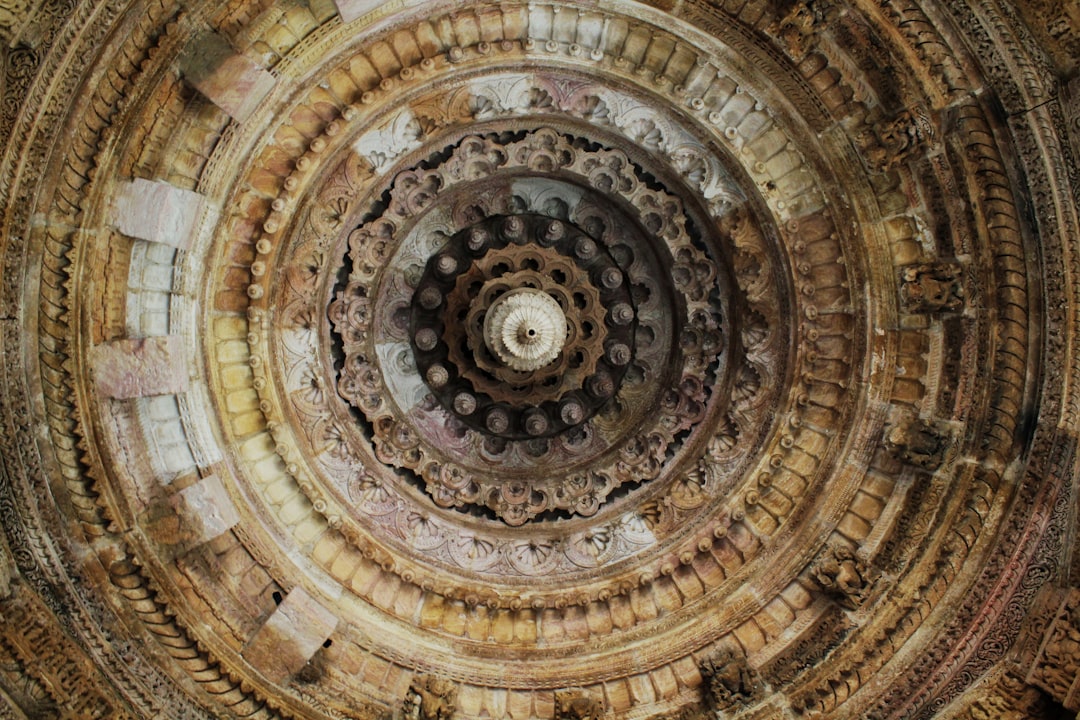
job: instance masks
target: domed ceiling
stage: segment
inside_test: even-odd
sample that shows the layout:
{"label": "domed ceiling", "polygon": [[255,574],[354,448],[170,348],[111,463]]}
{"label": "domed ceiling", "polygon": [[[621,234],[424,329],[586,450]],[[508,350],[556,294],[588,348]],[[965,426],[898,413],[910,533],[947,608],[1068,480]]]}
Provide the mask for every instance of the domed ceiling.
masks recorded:
{"label": "domed ceiling", "polygon": [[1078,175],[1080,10],[1069,4],[991,0],[656,0],[652,3],[113,0],[4,2],[2,108],[2,457],[0,481],[0,717],[467,719],[702,718],[808,719],[1067,718],[1080,710],[1080,567],[1075,553],[1077,462]]}

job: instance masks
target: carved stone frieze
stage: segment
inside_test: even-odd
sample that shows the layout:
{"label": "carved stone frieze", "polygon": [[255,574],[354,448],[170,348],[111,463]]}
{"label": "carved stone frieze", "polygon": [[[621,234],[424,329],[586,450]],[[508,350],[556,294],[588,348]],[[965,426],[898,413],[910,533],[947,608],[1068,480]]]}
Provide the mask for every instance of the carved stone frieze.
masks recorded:
{"label": "carved stone frieze", "polygon": [[1061,594],[1061,598],[1055,609],[1045,630],[1033,664],[1027,674],[1027,682],[1040,688],[1065,708],[1074,711],[1080,710],[1080,591],[1070,589]]}
{"label": "carved stone frieze", "polygon": [[996,669],[983,682],[973,688],[962,698],[952,712],[945,715],[956,720],[1026,720],[1030,718],[1051,717],[1060,712],[1060,708],[1055,706],[1055,702],[1037,688],[1026,683],[1023,678],[1012,669]]}
{"label": "carved stone frieze", "polygon": [[49,612],[27,586],[15,587],[15,592],[0,601],[0,682],[0,686],[17,704],[22,712],[43,717],[55,714],[71,717],[129,717],[123,704],[101,690],[100,679],[89,658],[55,624]]}

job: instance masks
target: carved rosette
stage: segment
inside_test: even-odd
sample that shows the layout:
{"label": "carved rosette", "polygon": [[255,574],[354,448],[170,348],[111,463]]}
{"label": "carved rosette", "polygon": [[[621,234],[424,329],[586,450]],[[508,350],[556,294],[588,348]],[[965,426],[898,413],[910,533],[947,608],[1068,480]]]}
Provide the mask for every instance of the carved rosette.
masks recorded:
{"label": "carved rosette", "polygon": [[523,285],[498,296],[485,313],[483,324],[483,339],[488,350],[496,355],[499,362],[512,370],[529,375],[549,364],[562,352],[566,340],[567,328],[565,310],[558,302],[541,290]]}
{"label": "carved rosette", "polygon": [[[585,150],[575,138],[541,128],[505,146],[494,137],[465,139],[442,164],[428,159],[422,181],[413,170],[402,171],[410,180],[442,189],[426,197],[424,207],[402,212],[401,219],[373,218],[349,234],[350,282],[337,293],[329,312],[344,353],[338,393],[364,413],[379,455],[394,466],[418,473],[438,505],[483,505],[516,526],[549,509],[594,515],[609,493],[624,483],[645,481],[670,462],[694,426],[711,409],[713,384],[723,380],[724,322],[720,267],[702,256],[695,275],[673,272],[676,254],[695,259],[703,254],[690,244],[680,202],[669,195],[660,204],[671,214],[655,216],[670,241],[650,235],[640,219],[619,211],[593,237],[575,224],[584,220],[564,202],[566,218],[512,213],[513,183],[531,182],[552,195],[586,192],[573,182],[549,179],[541,170],[551,154],[559,158],[562,169],[587,188],[593,184],[585,170],[603,162],[625,174],[615,180],[630,193],[643,190],[644,176],[625,158],[612,165],[613,151]],[[563,343],[533,369],[518,367],[502,358],[510,352],[502,336],[491,341],[489,319],[506,320],[499,309],[525,291],[541,292],[554,311]],[[477,181],[491,198],[505,198],[488,219],[458,229],[427,258],[395,247],[394,225],[415,225],[400,247],[416,248],[429,217],[455,218],[474,214],[459,203],[475,203]],[[461,184],[447,169],[477,156],[517,159]],[[386,308],[409,301],[409,319],[368,325],[355,308],[371,301]],[[647,437],[648,448],[637,462],[596,463],[592,458]],[[407,343],[412,361],[392,368],[395,379],[386,379],[385,365],[370,360]],[[464,433],[455,448],[442,441],[443,427],[459,425]],[[376,227],[387,233],[377,249],[386,262],[367,257]],[[591,467],[574,480],[558,471],[566,466]],[[405,268],[423,263],[424,271],[410,286]],[[391,208],[398,202],[398,175],[390,190]],[[411,297],[400,300],[399,272]],[[425,388],[438,402],[429,405],[418,388]],[[417,438],[406,448],[395,442],[400,437]],[[676,340],[691,332],[696,335],[680,346]],[[655,467],[642,477],[640,462]],[[383,298],[380,287],[395,295]]]}
{"label": "carved rosette", "polygon": [[[486,435],[485,446],[496,455],[508,448],[505,441],[548,438],[576,429],[578,437],[588,429],[580,427],[613,397],[633,359],[636,313],[623,270],[587,236],[577,230],[568,233],[563,222],[538,216],[514,215],[473,227],[458,236],[457,242],[475,248],[478,258],[457,258],[446,248],[431,260],[414,296],[411,334],[419,370],[448,412]],[[439,271],[440,264],[464,267],[460,273]]]}

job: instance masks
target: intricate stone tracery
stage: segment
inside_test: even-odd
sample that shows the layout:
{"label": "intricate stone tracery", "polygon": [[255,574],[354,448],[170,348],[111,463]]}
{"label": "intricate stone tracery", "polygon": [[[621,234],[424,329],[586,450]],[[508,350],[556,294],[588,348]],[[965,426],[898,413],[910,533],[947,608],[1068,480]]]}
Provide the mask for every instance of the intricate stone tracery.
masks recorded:
{"label": "intricate stone tracery", "polygon": [[[597,451],[607,452],[628,429],[650,445],[648,462],[665,464],[667,449],[695,422],[712,382],[723,346],[724,309],[708,304],[722,292],[717,266],[690,243],[678,200],[649,191],[628,158],[610,150],[597,152],[580,147],[580,142],[543,128],[503,147],[495,138],[465,138],[447,158],[447,169],[424,207],[425,215],[454,218],[469,215],[454,204],[486,196],[491,219],[456,230],[444,248],[427,258],[391,249],[396,233],[377,244],[390,260],[388,270],[423,262],[427,268],[400,302],[413,306],[407,340],[415,351],[419,375],[447,413],[477,432],[462,439],[500,466],[499,474],[524,466],[582,464]],[[366,413],[382,454],[395,464],[425,470],[425,482],[444,486],[445,471],[428,464],[429,450],[417,445],[417,461],[387,443],[413,421],[398,417],[382,426],[377,418],[426,411],[388,387],[397,411],[364,383],[376,366],[370,361],[402,338],[384,323],[367,335],[366,316],[351,309],[374,304],[393,307],[398,301],[380,298],[380,262],[368,258],[377,227],[391,228],[380,218],[349,235],[353,279],[330,308],[342,334],[345,353],[342,394]],[[488,350],[484,335],[485,315],[503,293],[533,286],[558,302],[568,323],[567,350],[551,365],[526,373],[507,366]],[[610,469],[591,473],[574,495],[519,482],[513,494],[529,503],[525,508],[479,474],[480,468],[460,454],[446,458],[460,466],[461,484],[432,494],[438,503],[484,503],[515,525],[552,507],[594,514],[607,493],[636,476],[624,458]],[[528,214],[511,214],[526,183],[555,200],[569,221]],[[617,210],[596,214],[598,188],[620,188],[629,203],[640,197],[644,210],[635,218]],[[483,180],[483,193],[468,193],[454,168],[469,165],[475,157],[500,158],[499,164],[465,174],[471,183]],[[656,433],[640,427],[643,410],[663,391],[669,393]],[[409,171],[395,176],[390,210],[400,193],[423,182]],[[396,214],[417,224],[400,245],[408,249],[429,226],[403,209]],[[555,168],[575,182],[541,180],[536,173]],[[689,332],[694,338],[676,349],[676,338]],[[441,166],[434,162],[424,175],[435,176]],[[451,205],[442,211],[440,197],[449,196]],[[655,247],[666,236],[671,248]],[[606,407],[594,423],[588,419]]]}
{"label": "intricate stone tracery", "polygon": [[[32,44],[6,54],[2,127],[14,129],[0,169],[5,277],[3,297],[4,415],[0,508],[13,561],[0,541],[0,615],[19,618],[31,607],[42,622],[4,626],[0,646],[9,655],[55,616],[76,642],[0,673],[0,700],[32,711],[190,717],[193,707],[251,717],[694,717],[708,711],[743,717],[971,717],[1037,707],[1025,682],[1075,701],[1068,615],[1057,618],[1025,679],[1002,669],[1019,618],[1062,559],[1075,446],[1069,363],[1076,225],[1069,203],[1068,132],[1031,39],[1000,2],[766,2],[588,7],[555,3],[406,7],[324,3],[137,6],[129,17],[108,2],[41,6],[70,23],[0,19],[0,35]],[[104,700],[86,680],[92,662],[118,691]],[[79,678],[77,696],[56,693],[63,675]],[[982,697],[974,678],[989,671],[996,685]]]}

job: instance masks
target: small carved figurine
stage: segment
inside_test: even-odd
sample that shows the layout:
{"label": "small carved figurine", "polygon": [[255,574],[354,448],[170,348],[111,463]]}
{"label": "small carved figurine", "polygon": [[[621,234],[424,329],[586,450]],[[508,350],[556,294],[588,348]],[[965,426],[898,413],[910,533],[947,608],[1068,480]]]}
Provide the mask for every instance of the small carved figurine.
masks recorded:
{"label": "small carved figurine", "polygon": [[773,32],[787,47],[791,58],[803,58],[813,45],[815,36],[824,24],[829,3],[824,0],[791,0],[779,3],[778,11],[780,19],[775,26]]}
{"label": "small carved figurine", "polygon": [[870,569],[864,562],[856,558],[852,550],[844,545],[837,545],[829,548],[811,571],[812,578],[824,591],[835,599],[840,606],[850,610],[855,610],[861,605],[870,587]]}
{"label": "small carved figurine", "polygon": [[907,311],[912,313],[958,312],[962,309],[965,301],[962,279],[962,269],[956,263],[934,263],[908,266],[901,269],[900,292],[902,303]]}
{"label": "small carved figurine", "polygon": [[888,429],[885,436],[886,444],[901,461],[930,472],[937,470],[942,463],[949,443],[948,434],[938,426],[919,419],[911,419],[897,424]]}
{"label": "small carved figurine", "polygon": [[761,684],[756,672],[748,663],[745,656],[728,649],[721,649],[704,660],[699,669],[703,679],[707,701],[714,710],[719,711],[737,704],[749,704],[758,698],[761,688]]}
{"label": "small carved figurine", "polygon": [[404,716],[410,720],[449,720],[455,711],[457,688],[451,681],[430,675],[419,675],[413,678],[405,700]]}
{"label": "small carved figurine", "polygon": [[603,703],[593,695],[581,689],[568,689],[555,692],[555,720],[598,720],[604,716],[605,710]]}
{"label": "small carved figurine", "polygon": [[879,122],[873,128],[874,144],[866,151],[872,170],[883,172],[897,166],[922,147],[933,142],[935,135],[930,118],[921,107],[914,110],[905,110],[891,120]]}

